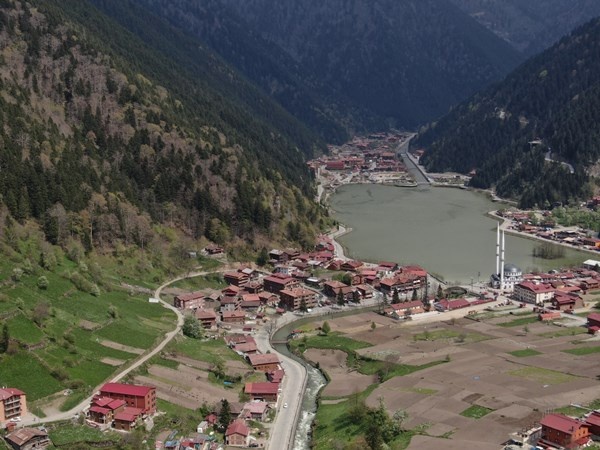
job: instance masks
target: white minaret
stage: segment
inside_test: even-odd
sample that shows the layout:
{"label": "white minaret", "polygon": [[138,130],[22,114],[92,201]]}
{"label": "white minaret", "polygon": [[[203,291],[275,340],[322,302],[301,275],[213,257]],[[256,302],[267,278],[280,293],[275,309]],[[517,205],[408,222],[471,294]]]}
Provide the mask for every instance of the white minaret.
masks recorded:
{"label": "white minaret", "polygon": [[503,229],[502,231],[502,244],[501,248],[500,277],[500,289],[504,289],[504,275],[505,253],[505,233]]}
{"label": "white minaret", "polygon": [[496,269],[495,273],[498,274],[500,273],[500,231],[499,222],[497,225],[497,232],[496,253]]}

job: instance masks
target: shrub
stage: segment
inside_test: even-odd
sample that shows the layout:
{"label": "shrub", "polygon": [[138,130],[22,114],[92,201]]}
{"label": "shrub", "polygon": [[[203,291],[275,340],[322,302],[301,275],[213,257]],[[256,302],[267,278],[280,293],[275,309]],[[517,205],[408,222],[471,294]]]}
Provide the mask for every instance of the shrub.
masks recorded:
{"label": "shrub", "polygon": [[12,277],[13,281],[19,282],[21,279],[24,273],[22,269],[18,268],[14,268],[12,272],[11,279]]}
{"label": "shrub", "polygon": [[100,296],[101,292],[100,289],[96,283],[92,284],[91,291],[90,290],[91,295],[95,296],[96,297]]}
{"label": "shrub", "polygon": [[47,289],[49,285],[49,281],[46,276],[40,276],[37,281],[37,287],[40,289],[45,290]]}

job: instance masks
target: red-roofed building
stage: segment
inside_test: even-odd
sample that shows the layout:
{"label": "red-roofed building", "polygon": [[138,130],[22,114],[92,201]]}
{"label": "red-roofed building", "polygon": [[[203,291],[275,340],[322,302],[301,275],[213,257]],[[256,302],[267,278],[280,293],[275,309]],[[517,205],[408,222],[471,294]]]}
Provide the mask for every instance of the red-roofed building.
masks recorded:
{"label": "red-roofed building", "polygon": [[226,445],[232,446],[247,447],[249,443],[250,430],[246,423],[243,419],[237,419],[229,424],[225,433],[225,441]]}
{"label": "red-roofed building", "polygon": [[312,308],[316,306],[317,302],[316,293],[310,290],[302,288],[289,289],[281,290],[280,295],[281,301],[286,308],[290,310],[296,311],[300,309],[304,306],[306,308]]}
{"label": "red-roofed building", "polygon": [[363,266],[363,263],[360,261],[350,260],[342,263],[340,267],[341,270],[348,271],[356,272],[359,268]]}
{"label": "red-roofed building", "polygon": [[471,303],[465,299],[456,299],[454,300],[442,299],[435,304],[435,308],[439,311],[450,311],[462,308],[469,307]]}
{"label": "red-roofed building", "polygon": [[262,305],[275,306],[279,303],[279,299],[280,300],[278,295],[270,292],[260,292],[258,295]]}
{"label": "red-roofed building", "polygon": [[278,369],[280,363],[279,359],[277,355],[273,353],[269,353],[265,354],[252,354],[247,356],[248,361],[252,365],[255,370],[259,370],[265,372],[269,372]]}
{"label": "red-roofed building", "polygon": [[264,287],[265,291],[266,291],[278,294],[285,289],[294,289],[300,285],[300,281],[290,276],[285,275],[281,274],[274,274],[263,279]]}
{"label": "red-roofed building", "polygon": [[554,297],[551,301],[553,308],[557,310],[564,311],[572,311],[577,308],[581,308],[583,305],[583,300],[578,295],[574,294],[570,294],[557,291]]}
{"label": "red-roofed building", "polygon": [[261,382],[256,382],[252,383],[246,383],[245,386],[244,392],[250,396],[251,400],[260,400],[268,402],[277,402],[278,395],[279,383]]}
{"label": "red-roofed building", "polygon": [[539,443],[548,446],[563,447],[567,449],[575,449],[587,443],[590,439],[589,427],[584,422],[574,419],[562,414],[549,414],[541,420],[542,432]]}
{"label": "red-roofed building", "polygon": [[348,287],[346,284],[336,280],[332,280],[324,283],[323,288],[323,292],[326,296],[331,297],[336,297],[341,289]]}
{"label": "red-roofed building", "polygon": [[513,295],[517,301],[529,303],[537,305],[544,305],[544,303],[550,302],[554,297],[556,290],[555,288],[548,284],[538,284],[530,282],[523,282],[515,284]]}
{"label": "red-roofed building", "polygon": [[243,272],[237,271],[239,272],[228,272],[224,274],[224,279],[228,284],[233,285],[240,287],[244,286],[248,283],[249,279],[249,275]]}
{"label": "red-roofed building", "polygon": [[142,409],[141,410],[143,414],[152,414],[156,412],[156,388],[152,386],[135,385],[118,383],[106,383],[99,391],[100,396],[104,397],[108,397],[113,399],[124,400],[129,407]]}
{"label": "red-roofed building", "polygon": [[401,317],[408,315],[423,313],[424,311],[423,303],[419,300],[415,300],[415,301],[393,304],[390,305],[391,307],[398,316]]}
{"label": "red-roofed building", "polygon": [[14,388],[0,388],[0,422],[6,421],[14,417],[18,417],[27,413],[26,394],[21,390]]}
{"label": "red-roofed building", "polygon": [[196,309],[204,307],[204,295],[201,291],[197,291],[189,293],[183,294],[175,296],[173,304],[175,308],[182,309]]}
{"label": "red-roofed building", "polygon": [[267,379],[272,383],[278,383],[282,382],[285,372],[283,369],[277,369],[267,373]]}
{"label": "red-roofed building", "polygon": [[30,450],[34,449],[39,450],[47,448],[51,444],[47,431],[35,428],[21,428],[11,432],[5,436],[5,439],[12,449],[17,450]]}
{"label": "red-roofed building", "polygon": [[263,421],[266,419],[269,406],[267,402],[253,401],[245,404],[242,410],[241,416],[245,419],[252,420]]}
{"label": "red-roofed building", "polygon": [[245,322],[246,316],[245,312],[241,311],[223,311],[222,314],[222,322],[227,323],[231,323],[244,324]]}
{"label": "red-roofed building", "polygon": [[240,307],[243,309],[255,309],[259,308],[261,304],[261,300],[260,299],[259,294],[253,294],[247,293],[249,294],[243,294],[241,297]]}
{"label": "red-roofed building", "polygon": [[590,327],[600,327],[600,313],[592,313],[587,316],[587,326]]}
{"label": "red-roofed building", "polygon": [[114,428],[120,430],[129,431],[135,427],[138,423],[142,416],[142,409],[133,407],[125,407],[123,410],[115,414],[113,425]]}
{"label": "red-roofed building", "polygon": [[591,434],[600,437],[600,412],[596,411],[593,411],[586,419],[585,417],[585,422],[589,429]]}
{"label": "red-roofed building", "polygon": [[109,397],[105,397],[95,396],[92,400],[91,405],[88,411],[87,416],[88,420],[96,423],[106,425],[111,424],[114,419],[115,414],[123,410],[126,405],[126,401],[119,399],[113,399]]}
{"label": "red-roofed building", "polygon": [[216,327],[217,317],[215,311],[211,310],[198,309],[195,314],[196,318],[200,323],[203,328],[207,329],[211,329]]}

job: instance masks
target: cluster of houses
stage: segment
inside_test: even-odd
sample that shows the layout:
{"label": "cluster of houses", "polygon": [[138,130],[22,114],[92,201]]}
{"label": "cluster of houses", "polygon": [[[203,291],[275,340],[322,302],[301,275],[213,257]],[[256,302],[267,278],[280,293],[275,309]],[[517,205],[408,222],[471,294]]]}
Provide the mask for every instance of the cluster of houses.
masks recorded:
{"label": "cluster of houses", "polygon": [[593,439],[596,440],[600,439],[600,411],[590,411],[583,419],[574,418],[558,413],[547,414],[540,422],[539,426],[523,432],[517,432],[512,434],[508,444],[503,448],[512,450],[517,448],[554,449],[566,449],[570,450],[584,448],[592,443]]}
{"label": "cluster of houses", "polygon": [[[224,433],[224,444],[233,447],[264,447],[264,439],[253,435],[250,422],[266,422],[269,418],[269,414],[277,405],[281,391],[281,384],[285,373],[276,354],[263,354],[259,352],[255,339],[249,334],[236,333],[224,335],[225,344],[245,358],[255,371],[264,373],[264,381],[248,382],[244,384],[244,393],[248,400],[244,402],[229,402],[229,411],[232,418]],[[164,442],[157,443],[156,448],[168,450],[192,449],[211,450],[219,448],[219,444],[215,441],[214,434],[207,434],[209,429],[215,428],[219,422],[219,409],[209,413],[198,426],[196,436],[177,439],[172,435]]]}
{"label": "cluster of houses", "polygon": [[570,270],[554,271],[547,273],[538,273],[524,274],[519,281],[514,284],[512,296],[517,301],[564,312],[570,312],[583,306],[583,300],[581,296],[592,290],[600,288],[600,273],[591,268],[600,262],[593,260],[587,260],[582,267]]}
{"label": "cluster of houses", "polygon": [[[511,220],[511,228],[524,233],[530,234],[539,238],[561,244],[565,244],[593,251],[600,251],[600,239],[596,237],[597,233],[575,227],[556,229],[556,222],[552,217],[552,213],[548,211],[543,211],[541,220],[531,218],[533,213],[528,211],[512,210],[501,210],[496,213],[501,217]],[[594,197],[593,202],[600,202],[599,197]]]}
{"label": "cluster of houses", "polygon": [[308,162],[308,166],[329,185],[333,187],[342,183],[343,177],[346,177],[346,182],[352,179],[353,181],[382,183],[391,182],[395,180],[414,181],[407,171],[405,166],[398,157],[395,149],[400,141],[405,139],[406,135],[398,134],[375,133],[366,137],[356,137],[351,141],[341,146],[329,146],[329,154]]}
{"label": "cluster of houses", "polygon": [[89,425],[103,429],[113,429],[125,431],[130,431],[141,424],[146,417],[153,415],[156,411],[156,387],[150,386],[116,383],[105,383],[92,399],[87,412],[86,421]]}
{"label": "cluster of houses", "polygon": [[[396,295],[406,302],[416,291],[420,295],[426,290],[428,273],[422,268],[414,265],[401,267],[391,262],[382,262],[378,264],[368,264],[360,261],[336,259],[333,242],[329,236],[320,236],[313,252],[273,249],[268,254],[268,261],[273,267],[272,273],[264,273],[249,267],[243,267],[223,274],[227,287],[215,292],[198,291],[176,295],[172,303],[175,307],[193,314],[205,329],[215,329],[219,327],[230,329],[232,325],[242,326],[252,320],[263,320],[266,307],[274,307],[279,314],[288,311],[309,311],[316,306],[327,304],[359,303],[364,299],[372,298],[377,289],[389,297]],[[404,314],[405,309],[417,313],[423,311],[415,306],[403,305],[387,309],[388,314]],[[340,272],[340,279],[327,279],[312,275],[320,269]]]}

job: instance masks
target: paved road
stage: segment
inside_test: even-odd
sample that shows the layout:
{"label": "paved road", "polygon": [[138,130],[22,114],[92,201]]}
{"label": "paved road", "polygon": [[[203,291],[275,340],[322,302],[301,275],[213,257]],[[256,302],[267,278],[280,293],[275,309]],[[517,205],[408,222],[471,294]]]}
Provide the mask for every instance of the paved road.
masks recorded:
{"label": "paved road", "polygon": [[[143,354],[130,365],[106,382],[117,382],[136,369],[158,353],[179,333],[182,327],[184,319],[184,315],[177,309],[160,298],[161,293],[164,288],[180,280],[208,274],[210,272],[191,272],[167,281],[157,288],[154,293],[154,297],[159,299],[165,308],[172,310],[177,315],[177,325],[175,329],[165,334],[164,339],[148,352]],[[93,394],[68,411],[55,414],[40,419],[30,414],[23,419],[21,425],[26,426],[69,419],[78,414],[88,407],[95,393],[104,383],[94,389]]]}
{"label": "paved road", "polygon": [[[258,349],[263,353],[277,353],[285,371],[285,375],[282,385],[282,391],[277,406],[277,413],[271,429],[270,438],[266,448],[270,450],[283,450],[293,448],[295,434],[298,414],[300,413],[302,397],[305,389],[307,374],[305,367],[296,361],[275,351],[270,345],[267,327],[263,326],[256,332],[255,337]],[[284,403],[288,405],[287,408],[283,408]]]}

